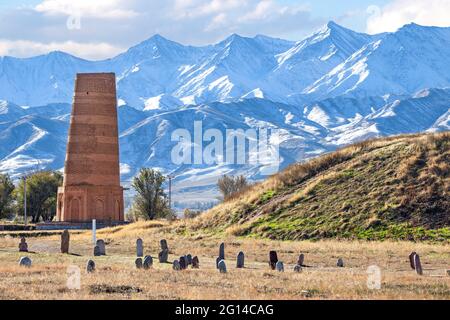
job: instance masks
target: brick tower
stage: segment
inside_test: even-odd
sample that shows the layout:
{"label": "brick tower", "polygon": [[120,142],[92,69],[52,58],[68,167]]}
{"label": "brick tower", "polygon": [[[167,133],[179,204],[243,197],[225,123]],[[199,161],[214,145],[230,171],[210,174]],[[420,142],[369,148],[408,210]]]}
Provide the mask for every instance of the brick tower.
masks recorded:
{"label": "brick tower", "polygon": [[115,73],[87,73],[85,74],[77,74],[75,84],[75,91],[70,122],[65,163],[63,186],[58,189],[57,206],[57,220],[63,222],[88,222],[94,219],[105,222],[115,222],[124,220],[124,212],[123,189],[120,184],[117,108]]}

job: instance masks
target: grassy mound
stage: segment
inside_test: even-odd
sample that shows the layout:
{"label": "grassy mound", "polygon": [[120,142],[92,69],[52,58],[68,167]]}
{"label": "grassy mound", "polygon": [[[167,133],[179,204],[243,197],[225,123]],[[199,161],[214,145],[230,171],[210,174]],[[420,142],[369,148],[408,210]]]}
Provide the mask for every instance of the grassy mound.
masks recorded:
{"label": "grassy mound", "polygon": [[278,174],[210,210],[181,228],[185,233],[226,233],[239,236],[260,237],[283,240],[291,240],[333,238],[341,238],[375,240],[391,239],[402,240],[427,240],[450,241],[450,132],[435,134],[401,136],[362,142],[322,156],[305,163],[295,164]]}

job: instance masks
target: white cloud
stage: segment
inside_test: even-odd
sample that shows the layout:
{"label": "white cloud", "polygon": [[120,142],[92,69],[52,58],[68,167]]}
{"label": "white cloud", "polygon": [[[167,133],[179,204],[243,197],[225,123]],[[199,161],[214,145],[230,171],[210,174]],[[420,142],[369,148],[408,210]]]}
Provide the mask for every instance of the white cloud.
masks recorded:
{"label": "white cloud", "polygon": [[277,7],[277,6],[273,1],[269,0],[263,0],[257,4],[254,10],[248,13],[240,19],[243,20],[258,20],[266,18],[271,15],[271,13],[275,10],[283,10],[283,7]]}
{"label": "white cloud", "polygon": [[249,0],[206,0],[176,0],[173,9],[173,15],[179,19],[188,17],[193,18],[203,16],[221,14],[241,8],[241,9],[247,7],[250,3],[255,1]]}
{"label": "white cloud", "polygon": [[87,17],[108,18],[133,18],[139,14],[131,8],[127,8],[126,5],[129,1],[115,0],[79,0],[75,1],[71,0],[45,0],[41,3],[36,5],[35,10],[43,13],[56,15],[60,14],[69,15],[79,15]]}
{"label": "white cloud", "polygon": [[111,57],[123,51],[124,49],[119,47],[115,47],[107,43],[79,43],[71,41],[43,43],[24,40],[11,41],[9,40],[0,40],[0,56],[6,55],[19,57],[26,56],[33,56],[47,53],[53,51],[63,51],[71,54],[77,56],[95,60],[103,58],[107,56]]}
{"label": "white cloud", "polygon": [[282,5],[278,4],[276,1],[270,0],[260,0],[256,5],[253,10],[251,10],[244,15],[238,20],[242,22],[245,21],[251,22],[249,21],[266,20],[270,20],[278,17],[282,17],[289,18],[290,16],[294,16],[298,14],[309,12],[310,10],[309,6],[301,4],[299,5],[290,5],[292,6]]}
{"label": "white cloud", "polygon": [[[25,57],[51,50],[62,50],[86,58],[108,58],[116,54],[119,48],[128,48],[158,33],[167,38],[184,44],[201,45],[215,43],[236,32],[244,36],[252,36],[259,34],[297,40],[310,33],[326,22],[324,18],[313,18],[309,8],[294,3],[290,4],[275,0],[101,0],[42,0],[34,7],[22,7],[0,11],[0,37],[2,49],[0,53]],[[76,15],[77,28],[68,28],[68,19]],[[26,44],[30,45],[30,49],[26,50]]]}
{"label": "white cloud", "polygon": [[450,0],[394,0],[382,8],[378,8],[373,6],[370,8],[371,14],[367,21],[367,32],[373,34],[389,31],[391,32],[396,30],[406,24],[413,22],[421,25],[442,26],[448,27],[450,24]]}
{"label": "white cloud", "polygon": [[210,24],[206,27],[205,31],[211,31],[216,30],[225,26],[226,26],[227,20],[227,15],[224,13],[220,13],[213,18]]}

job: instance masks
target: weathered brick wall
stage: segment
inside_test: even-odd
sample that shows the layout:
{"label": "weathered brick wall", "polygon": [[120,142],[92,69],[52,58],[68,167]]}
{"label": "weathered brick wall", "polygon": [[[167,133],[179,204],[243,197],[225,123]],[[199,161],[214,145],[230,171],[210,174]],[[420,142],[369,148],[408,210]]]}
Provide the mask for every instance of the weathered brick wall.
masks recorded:
{"label": "weathered brick wall", "polygon": [[80,222],[95,219],[102,221],[124,221],[123,206],[123,190],[120,186],[119,150],[115,75],[111,73],[92,73],[88,74],[77,74],[67,148],[64,175],[64,183],[58,192],[57,217],[59,221]]}

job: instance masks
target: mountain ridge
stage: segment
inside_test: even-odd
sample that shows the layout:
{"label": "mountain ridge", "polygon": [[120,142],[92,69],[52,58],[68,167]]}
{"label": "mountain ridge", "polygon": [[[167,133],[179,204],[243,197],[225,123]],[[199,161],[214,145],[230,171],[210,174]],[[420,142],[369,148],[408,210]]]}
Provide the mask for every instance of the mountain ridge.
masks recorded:
{"label": "mountain ridge", "polygon": [[[421,89],[450,86],[448,49],[450,40],[450,28],[440,27],[426,27],[415,24],[406,25],[395,32],[371,35],[352,31],[333,22],[329,22],[319,30],[302,40],[295,42],[261,35],[246,37],[234,34],[217,43],[203,46],[189,46],[155,35],[113,57],[97,61],[85,60],[60,51],[29,58],[0,57],[0,99],[26,106],[34,106],[52,103],[70,103],[73,89],[74,74],[78,72],[97,72],[114,71],[118,77],[118,95],[123,103],[138,109],[154,109],[158,107],[158,97],[164,96],[162,108],[176,108],[184,104],[197,104],[217,101],[226,102],[248,97],[264,97],[277,102],[301,103],[344,94],[355,96],[379,96],[385,94],[411,94]],[[402,85],[396,83],[394,75],[402,75]],[[419,83],[416,76],[419,72],[426,74]],[[411,64],[415,65],[417,70],[407,71]],[[422,60],[416,57],[421,54],[426,54]],[[394,68],[391,76],[388,70]],[[386,76],[376,70],[382,70]]]}

